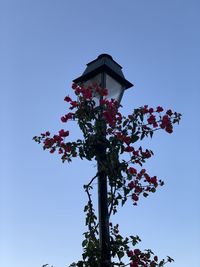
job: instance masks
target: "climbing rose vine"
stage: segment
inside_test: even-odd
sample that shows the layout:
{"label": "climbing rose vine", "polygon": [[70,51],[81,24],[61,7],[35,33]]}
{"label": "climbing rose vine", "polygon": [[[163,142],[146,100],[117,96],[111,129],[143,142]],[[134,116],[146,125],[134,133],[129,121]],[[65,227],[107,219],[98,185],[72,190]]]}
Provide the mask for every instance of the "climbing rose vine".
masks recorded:
{"label": "climbing rose vine", "polygon": [[[120,235],[118,224],[112,225],[112,217],[129,199],[134,205],[138,205],[139,199],[148,197],[150,193],[155,193],[158,187],[164,185],[164,182],[155,175],[151,176],[143,166],[146,161],[153,156],[153,151],[149,149],[145,149],[140,146],[135,145],[145,138],[152,137],[156,131],[162,130],[169,134],[173,133],[174,125],[180,122],[181,114],[175,112],[170,109],[166,111],[160,106],[153,108],[145,105],[136,109],[128,116],[123,116],[118,109],[122,106],[115,100],[107,98],[108,90],[95,85],[87,86],[79,86],[73,83],[72,88],[76,96],[74,101],[69,95],[63,99],[67,102],[69,111],[60,118],[64,126],[55,135],[47,131],[33,138],[37,143],[41,143],[44,150],[48,150],[51,154],[56,153],[60,155],[62,162],[71,162],[73,158],[78,157],[81,159],[93,160],[97,160],[99,147],[103,145],[106,149],[106,159],[101,167],[106,173],[108,180],[108,201],[110,228],[110,245],[112,261],[111,266],[150,267],[163,266],[168,262],[174,261],[169,256],[165,259],[159,260],[157,256],[149,249],[142,251],[135,246],[142,240],[137,236],[124,237]],[[96,174],[88,183],[84,185],[84,189],[88,197],[88,201],[84,207],[84,211],[86,215],[86,225],[88,229],[84,234],[84,239],[82,243],[83,250],[82,259],[76,263],[73,263],[69,266],[80,267],[89,267],[98,266],[100,254],[99,249],[99,226],[92,199],[92,193],[93,185],[98,176],[99,169]],[[78,140],[70,141],[70,133],[65,126],[69,121],[73,121],[77,122],[83,134],[83,138]]]}

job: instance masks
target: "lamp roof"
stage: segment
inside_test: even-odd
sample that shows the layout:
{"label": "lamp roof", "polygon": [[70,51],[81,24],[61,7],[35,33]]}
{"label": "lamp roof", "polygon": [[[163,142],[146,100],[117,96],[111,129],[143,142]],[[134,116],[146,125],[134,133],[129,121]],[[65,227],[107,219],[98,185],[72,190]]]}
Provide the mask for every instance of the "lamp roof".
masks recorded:
{"label": "lamp roof", "polygon": [[122,67],[115,61],[113,59],[109,54],[101,54],[94,60],[88,63],[86,68],[82,75],[82,76],[79,77],[73,80],[73,82],[78,83],[80,83],[86,81],[100,73],[103,72],[107,73],[109,75],[116,80],[125,87],[126,90],[134,85],[127,80],[125,78],[122,71]]}

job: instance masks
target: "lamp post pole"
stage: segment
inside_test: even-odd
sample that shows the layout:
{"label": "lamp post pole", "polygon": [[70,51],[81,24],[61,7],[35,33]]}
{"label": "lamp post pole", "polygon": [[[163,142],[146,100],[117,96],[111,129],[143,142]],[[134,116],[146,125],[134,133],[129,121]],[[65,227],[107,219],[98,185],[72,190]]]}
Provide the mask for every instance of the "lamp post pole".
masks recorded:
{"label": "lamp post pole", "polygon": [[[98,198],[99,220],[99,236],[100,258],[99,267],[111,267],[111,254],[110,243],[109,222],[108,203],[107,180],[106,165],[108,165],[106,152],[107,148],[106,129],[106,125],[102,115],[103,111],[102,109],[99,117],[96,121],[96,156],[98,172]],[[122,68],[110,55],[106,54],[100,54],[98,58],[88,63],[85,70],[81,76],[73,80],[74,83],[81,84],[90,85],[94,83],[97,84],[103,88],[107,88],[108,92],[107,98],[117,100],[119,103],[125,90],[133,86],[133,84],[126,80],[122,72]]]}
{"label": "lamp post pole", "polygon": [[107,175],[105,169],[104,171],[104,167],[106,163],[106,147],[103,139],[99,144],[97,155],[98,175],[98,196],[99,218],[99,231],[100,253],[100,260],[99,267],[110,267],[111,262],[110,249],[110,241],[109,226],[108,205],[107,184]]}
{"label": "lamp post pole", "polygon": [[[107,166],[106,145],[107,147],[106,140],[106,134],[105,123],[103,120],[102,115],[103,109],[100,116],[97,120],[96,124],[97,128],[97,147],[96,154],[98,173],[98,200],[99,222],[99,236],[100,254],[100,258],[99,267],[111,267],[110,242],[109,223],[108,204],[107,181],[106,164]],[[102,88],[106,88],[105,79],[105,73],[101,73],[101,84]]]}

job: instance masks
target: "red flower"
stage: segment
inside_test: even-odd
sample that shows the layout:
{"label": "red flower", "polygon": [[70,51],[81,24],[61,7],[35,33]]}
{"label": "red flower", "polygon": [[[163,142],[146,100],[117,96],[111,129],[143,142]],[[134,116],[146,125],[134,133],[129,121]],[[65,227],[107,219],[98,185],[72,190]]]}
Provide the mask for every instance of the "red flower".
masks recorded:
{"label": "red flower", "polygon": [[127,251],[127,255],[128,257],[132,257],[134,255],[133,252],[134,251]]}
{"label": "red flower", "polygon": [[143,114],[145,114],[149,112],[148,107],[148,105],[144,105],[144,107],[142,109]]}
{"label": "red flower", "polygon": [[136,175],[137,174],[137,170],[135,168],[131,167],[128,169],[128,173],[132,175]]}
{"label": "red flower", "polygon": [[65,148],[65,152],[70,153],[71,151],[71,146],[67,145]]}
{"label": "red flower", "polygon": [[58,153],[61,154],[63,153],[62,147],[61,149],[60,147]]}
{"label": "red flower", "polygon": [[157,185],[157,177],[155,176],[151,178],[150,181],[152,183],[155,185]]}
{"label": "red flower", "polygon": [[128,185],[129,189],[133,189],[135,186],[135,184],[132,180]]}
{"label": "red flower", "polygon": [[100,106],[102,106],[106,104],[107,102],[107,100],[105,99],[100,99]]}
{"label": "red flower", "polygon": [[129,152],[133,152],[134,150],[134,148],[130,146],[129,146],[125,148],[124,151]]}
{"label": "red flower", "polygon": [[115,122],[115,121],[112,115],[109,111],[105,111],[104,110],[103,115],[105,119],[109,124],[110,126],[114,126]]}
{"label": "red flower", "polygon": [[63,137],[67,137],[69,135],[69,131],[64,131],[64,129],[63,129],[59,131],[59,136]]}
{"label": "red flower", "polygon": [[72,101],[70,97],[68,96],[67,95],[64,99],[64,101],[68,102]]}
{"label": "red flower", "polygon": [[72,84],[72,89],[76,89],[77,88],[77,84],[75,83]]}
{"label": "red flower", "polygon": [[64,115],[63,117],[62,115],[61,120],[63,123],[67,122],[67,120]]}
{"label": "red flower", "polygon": [[163,110],[164,109],[160,106],[158,106],[156,110],[158,112],[162,112]]}
{"label": "red flower", "polygon": [[132,194],[132,198],[134,201],[138,201],[139,199],[137,195],[136,194]]}
{"label": "red flower", "polygon": [[139,266],[138,263],[135,262],[131,262],[130,265],[130,267],[138,267]]}
{"label": "red flower", "polygon": [[147,120],[149,124],[153,124],[156,123],[156,119],[154,115],[151,115]]}
{"label": "red flower", "polygon": [[163,130],[165,128],[165,124],[163,123],[161,123],[160,126]]}
{"label": "red flower", "polygon": [[140,254],[140,250],[139,249],[135,249],[134,252],[135,255],[139,255]]}
{"label": "red flower", "polygon": [[102,89],[102,94],[103,96],[107,96],[108,94],[108,89],[104,88],[106,89]]}
{"label": "red flower", "polygon": [[54,153],[55,152],[55,148],[52,148],[50,151],[50,153]]}
{"label": "red flower", "polygon": [[150,158],[151,156],[151,154],[149,150],[146,150],[146,151],[142,153],[142,156],[146,158]]}
{"label": "red flower", "polygon": [[124,137],[123,140],[127,145],[129,145],[131,141],[131,139],[128,135],[127,137]]}
{"label": "red flower", "polygon": [[68,120],[73,118],[74,113],[71,113],[71,112],[61,117],[61,121],[63,122],[67,122]]}
{"label": "red flower", "polygon": [[78,102],[76,101],[71,101],[70,104],[71,104],[71,108],[69,109],[72,109],[78,106]]}
{"label": "red flower", "polygon": [[158,257],[156,256],[154,256],[154,260],[157,262],[158,261]]}
{"label": "red flower", "polygon": [[54,135],[53,139],[55,142],[59,142],[63,140],[61,136],[58,135]]}
{"label": "red flower", "polygon": [[52,147],[55,142],[54,139],[50,138],[48,138],[44,140],[44,148],[48,148]]}
{"label": "red flower", "polygon": [[150,183],[151,181],[151,180],[150,176],[146,173],[145,172],[144,176],[146,180],[146,181]]}
{"label": "red flower", "polygon": [[170,109],[168,110],[167,110],[166,114],[170,116],[174,114],[173,113],[171,109]]}
{"label": "red flower", "polygon": [[162,123],[165,125],[167,125],[170,121],[168,115],[164,115],[162,119]]}
{"label": "red flower", "polygon": [[153,113],[154,111],[154,109],[153,108],[149,108],[148,112],[149,110],[149,113]]}
{"label": "red flower", "polygon": [[140,172],[142,176],[143,175],[146,173],[146,169],[142,169]]}
{"label": "red flower", "polygon": [[87,99],[91,99],[92,97],[92,93],[91,89],[88,88],[82,91],[82,93],[84,98]]}
{"label": "red flower", "polygon": [[171,125],[168,125],[166,128],[166,132],[171,133],[173,132],[173,129]]}
{"label": "red flower", "polygon": [[78,86],[75,90],[75,94],[78,95],[82,92],[82,89],[79,87]]}

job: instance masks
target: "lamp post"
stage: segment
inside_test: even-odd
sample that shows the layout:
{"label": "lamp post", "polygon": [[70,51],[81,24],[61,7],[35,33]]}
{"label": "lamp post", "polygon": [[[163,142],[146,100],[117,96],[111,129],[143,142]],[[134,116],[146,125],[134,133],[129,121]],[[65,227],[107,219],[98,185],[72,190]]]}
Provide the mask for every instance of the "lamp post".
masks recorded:
{"label": "lamp post", "polygon": [[[122,68],[110,55],[106,54],[101,54],[94,60],[88,63],[85,70],[81,76],[73,80],[74,83],[87,85],[96,84],[103,88],[107,88],[108,92],[107,98],[116,100],[119,102],[121,101],[124,91],[129,88],[134,85],[127,80],[126,80],[122,72]],[[101,166],[104,166],[106,162],[106,138],[104,128],[100,126],[96,128],[99,129],[97,135],[99,140],[97,140],[97,147],[96,156],[98,172],[98,200],[99,222],[99,228],[100,260],[99,267],[111,267],[110,242],[109,225],[108,206],[107,183],[107,175]],[[96,123],[100,122],[102,118],[98,118]],[[100,97],[96,96],[97,100],[97,105]]]}

